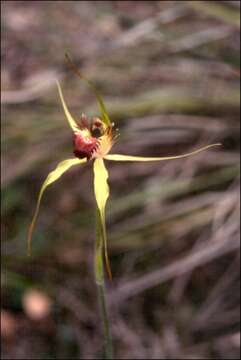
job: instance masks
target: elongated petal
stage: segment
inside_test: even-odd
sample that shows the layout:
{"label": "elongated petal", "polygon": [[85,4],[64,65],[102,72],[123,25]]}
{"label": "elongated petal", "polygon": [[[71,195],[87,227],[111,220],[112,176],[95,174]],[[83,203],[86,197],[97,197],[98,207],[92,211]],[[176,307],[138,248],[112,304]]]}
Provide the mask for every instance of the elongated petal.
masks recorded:
{"label": "elongated petal", "polygon": [[93,83],[86,79],[82,77],[82,78],[89,86],[95,94],[95,95],[97,99],[101,114],[101,119],[108,127],[111,123],[111,122],[108,114],[103,100],[101,96],[96,88]]}
{"label": "elongated petal", "polygon": [[107,246],[106,226],[105,223],[105,208],[107,200],[109,196],[109,187],[107,182],[108,178],[108,173],[105,167],[103,159],[99,158],[97,158],[94,162],[94,188],[96,201],[100,216],[101,224],[101,234],[103,238],[104,247],[104,251],[106,266],[109,277],[112,278],[111,273],[109,261],[108,257]]}
{"label": "elongated petal", "polygon": [[58,81],[56,81],[58,88],[59,94],[61,101],[65,114],[70,126],[74,132],[79,132],[80,129],[79,128],[77,124],[70,113],[65,102],[62,91],[61,87]]}
{"label": "elongated petal", "polygon": [[171,160],[183,158],[191,156],[215,146],[219,146],[222,145],[218,143],[216,144],[212,144],[196,150],[192,152],[185,154],[176,156],[162,157],[148,157],[132,156],[117,154],[111,154],[104,156],[104,159],[108,160],[117,161],[154,161]]}
{"label": "elongated petal", "polygon": [[103,100],[101,96],[93,83],[84,77],[80,72],[77,67],[73,62],[68,54],[66,52],[65,56],[68,63],[70,67],[77,75],[81,79],[87,84],[94,93],[97,99],[101,114],[101,118],[104,123],[108,126],[109,125],[111,125],[111,122],[108,114]]}
{"label": "elongated petal", "polygon": [[30,225],[28,233],[28,250],[29,256],[31,253],[31,249],[32,235],[35,224],[39,211],[39,210],[41,199],[46,188],[51,184],[60,178],[71,166],[80,164],[86,162],[86,159],[81,159],[74,158],[66,160],[65,160],[61,162],[57,165],[56,169],[49,173],[49,174],[44,182],[42,186],[38,197],[37,204],[33,218],[33,219]]}

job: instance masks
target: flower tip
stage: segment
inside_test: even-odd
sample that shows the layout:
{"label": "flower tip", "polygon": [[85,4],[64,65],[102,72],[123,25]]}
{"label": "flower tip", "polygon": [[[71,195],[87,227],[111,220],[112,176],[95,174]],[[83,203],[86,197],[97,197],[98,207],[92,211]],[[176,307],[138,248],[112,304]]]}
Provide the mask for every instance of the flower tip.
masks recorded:
{"label": "flower tip", "polygon": [[109,260],[105,260],[106,266],[106,271],[110,282],[112,282],[113,277],[112,276],[111,268],[110,267]]}
{"label": "flower tip", "polygon": [[55,79],[55,82],[58,89],[59,94],[62,92],[60,82],[58,79]]}
{"label": "flower tip", "polygon": [[32,232],[33,230],[31,225],[28,232],[27,241],[27,256],[30,257],[32,256],[32,248],[31,244],[32,240]]}
{"label": "flower tip", "polygon": [[222,146],[224,144],[220,143],[214,143],[216,144],[211,144],[210,147],[218,146]]}

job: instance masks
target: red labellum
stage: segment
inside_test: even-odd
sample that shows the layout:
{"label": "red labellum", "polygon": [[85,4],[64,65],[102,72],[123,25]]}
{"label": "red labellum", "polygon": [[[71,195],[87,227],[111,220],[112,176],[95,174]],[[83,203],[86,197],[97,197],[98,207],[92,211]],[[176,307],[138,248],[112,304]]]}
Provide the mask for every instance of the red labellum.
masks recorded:
{"label": "red labellum", "polygon": [[80,133],[75,133],[74,136],[73,140],[74,148],[74,153],[76,157],[81,158],[85,158],[90,159],[94,151],[95,152],[97,150],[99,143],[98,139],[90,136],[84,136]]}

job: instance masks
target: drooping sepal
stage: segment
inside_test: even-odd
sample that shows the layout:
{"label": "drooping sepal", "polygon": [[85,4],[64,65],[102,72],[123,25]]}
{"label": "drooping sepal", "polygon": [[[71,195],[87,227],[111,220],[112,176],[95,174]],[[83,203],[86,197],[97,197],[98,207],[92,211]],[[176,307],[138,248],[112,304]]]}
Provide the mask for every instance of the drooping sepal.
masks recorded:
{"label": "drooping sepal", "polygon": [[107,200],[109,196],[109,188],[107,180],[108,180],[108,173],[105,167],[104,162],[102,158],[98,158],[94,160],[94,189],[95,195],[98,211],[97,215],[99,216],[99,225],[100,229],[99,229],[98,233],[101,238],[97,240],[102,243],[103,243],[103,247],[105,259],[106,268],[109,278],[112,279],[111,270],[108,255],[107,246],[107,242],[105,214],[105,208]]}
{"label": "drooping sepal", "polygon": [[31,251],[32,237],[33,232],[36,221],[39,211],[41,200],[44,192],[48,186],[60,178],[71,166],[81,164],[87,161],[85,160],[87,159],[83,159],[71,158],[73,159],[68,159],[61,162],[57,165],[56,169],[49,173],[40,190],[39,196],[38,197],[37,204],[32,221],[29,228],[28,235],[28,254],[31,255]]}

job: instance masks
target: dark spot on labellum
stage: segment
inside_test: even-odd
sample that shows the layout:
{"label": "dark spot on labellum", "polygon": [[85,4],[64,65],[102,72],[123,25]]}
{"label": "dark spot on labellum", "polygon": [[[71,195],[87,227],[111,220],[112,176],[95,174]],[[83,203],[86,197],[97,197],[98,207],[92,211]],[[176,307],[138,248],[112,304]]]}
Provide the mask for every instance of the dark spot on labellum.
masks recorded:
{"label": "dark spot on labellum", "polygon": [[94,138],[98,138],[102,136],[101,130],[98,128],[96,128],[92,130],[91,133]]}

